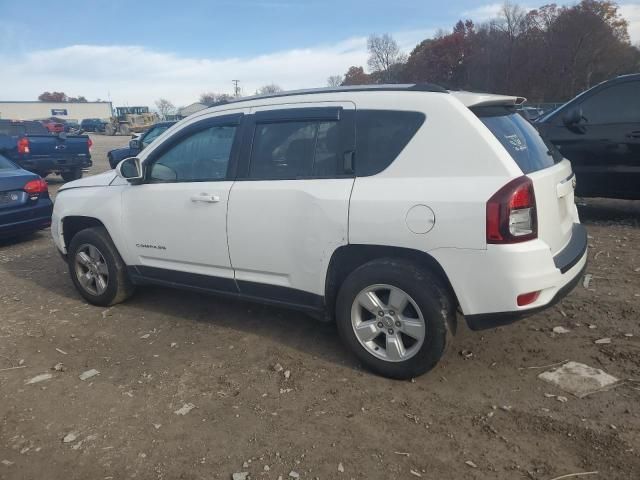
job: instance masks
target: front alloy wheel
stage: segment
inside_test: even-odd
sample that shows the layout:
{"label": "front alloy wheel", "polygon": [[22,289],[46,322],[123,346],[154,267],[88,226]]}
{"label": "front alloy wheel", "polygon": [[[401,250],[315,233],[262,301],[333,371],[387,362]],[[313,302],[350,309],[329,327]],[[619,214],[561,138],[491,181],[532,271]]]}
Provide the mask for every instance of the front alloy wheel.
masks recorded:
{"label": "front alloy wheel", "polygon": [[103,294],[107,290],[109,279],[109,271],[104,256],[94,245],[86,244],[82,244],[76,252],[75,259],[75,266],[76,276],[80,285],[84,290],[92,295],[98,296]]}

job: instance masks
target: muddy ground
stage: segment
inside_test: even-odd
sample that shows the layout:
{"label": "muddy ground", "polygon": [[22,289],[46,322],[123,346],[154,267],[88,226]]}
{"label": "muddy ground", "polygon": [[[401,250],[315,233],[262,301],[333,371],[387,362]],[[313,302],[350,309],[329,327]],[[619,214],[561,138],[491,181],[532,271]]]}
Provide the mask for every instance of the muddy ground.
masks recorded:
{"label": "muddy ground", "polygon": [[[640,468],[640,202],[589,200],[579,208],[590,235],[589,289],[581,285],[557,307],[511,326],[478,333],[469,332],[463,322],[442,363],[432,372],[410,382],[388,380],[368,373],[341,347],[334,325],[322,324],[297,312],[159,288],[141,288],[130,302],[108,309],[89,306],[77,295],[46,230],[27,238],[0,243],[0,479],[230,479],[234,472],[249,472],[251,479],[288,479],[291,471],[306,479],[546,479],[577,472],[600,472],[585,478],[638,480]],[[614,389],[578,399],[536,378],[544,366],[570,359],[589,364],[627,381]],[[107,169],[105,150],[126,143],[127,138],[95,136],[93,173]],[[41,374],[51,374],[51,379],[27,385],[27,381]],[[93,368],[100,374],[83,381],[78,376]],[[555,326],[567,327],[570,333],[553,334]],[[604,336],[612,339],[610,344],[593,344]],[[566,403],[544,394],[567,396]],[[52,193],[60,183],[51,178]]]}

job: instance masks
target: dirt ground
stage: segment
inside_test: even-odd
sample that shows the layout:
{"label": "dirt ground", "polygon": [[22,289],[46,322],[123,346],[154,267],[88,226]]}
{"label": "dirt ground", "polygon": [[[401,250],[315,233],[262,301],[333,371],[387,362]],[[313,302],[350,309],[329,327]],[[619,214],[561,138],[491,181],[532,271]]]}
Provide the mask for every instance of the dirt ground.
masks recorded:
{"label": "dirt ground", "polygon": [[[409,382],[393,381],[369,374],[343,349],[334,326],[320,323],[297,312],[159,288],[141,288],[131,300],[108,310],[88,305],[79,298],[47,232],[0,244],[0,479],[230,479],[235,472],[249,472],[251,479],[300,479],[548,479],[572,473],[597,472],[586,479],[640,479],[640,202],[589,200],[579,207],[590,236],[589,289],[581,285],[557,307],[508,327],[473,333],[460,321],[458,333],[441,364],[433,372]],[[566,360],[583,362],[627,381],[616,388],[578,399],[536,378],[547,366]],[[94,173],[107,170],[106,150],[126,143],[128,138],[94,136]],[[93,368],[100,374],[83,381],[78,376]],[[30,378],[49,373],[52,378],[28,385]],[[553,334],[555,326],[567,327],[569,333]],[[611,338],[611,344],[594,344],[595,339]],[[60,184],[53,177],[50,188],[54,193]],[[544,394],[567,396],[566,403]]]}

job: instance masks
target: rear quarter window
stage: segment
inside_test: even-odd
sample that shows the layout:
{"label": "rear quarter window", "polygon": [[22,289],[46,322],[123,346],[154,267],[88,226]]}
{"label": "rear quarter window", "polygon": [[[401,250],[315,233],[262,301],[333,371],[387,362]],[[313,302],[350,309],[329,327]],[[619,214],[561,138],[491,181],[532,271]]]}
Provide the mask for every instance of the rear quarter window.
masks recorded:
{"label": "rear quarter window", "polygon": [[410,141],[425,121],[425,115],[420,112],[385,110],[356,110],[356,176],[370,176],[381,172],[391,164]]}
{"label": "rear quarter window", "polygon": [[16,166],[6,158],[4,156],[0,155],[0,170],[15,170]]}
{"label": "rear quarter window", "polygon": [[524,174],[535,172],[550,167],[563,158],[552,145],[544,141],[532,124],[510,108],[500,107],[485,107],[472,110],[505,148]]}

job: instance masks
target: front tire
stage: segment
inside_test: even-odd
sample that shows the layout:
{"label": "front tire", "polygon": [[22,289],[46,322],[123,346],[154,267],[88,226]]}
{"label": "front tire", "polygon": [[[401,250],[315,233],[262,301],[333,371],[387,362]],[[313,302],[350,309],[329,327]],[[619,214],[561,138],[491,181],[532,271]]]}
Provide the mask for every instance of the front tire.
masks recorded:
{"label": "front tire", "polygon": [[418,267],[405,260],[397,259],[379,259],[364,264],[352,272],[343,283],[338,294],[336,309],[337,326],[342,340],[367,368],[383,376],[398,379],[414,378],[432,369],[438,362],[444,353],[449,333],[449,324],[455,320],[455,303],[438,277],[429,271]]}
{"label": "front tire", "polygon": [[134,287],[128,276],[124,262],[119,254],[108,233],[104,227],[94,227],[80,231],[73,237],[68,250],[68,262],[70,275],[76,288],[83,297],[90,303],[101,306],[108,306],[123,302],[133,294]]}

